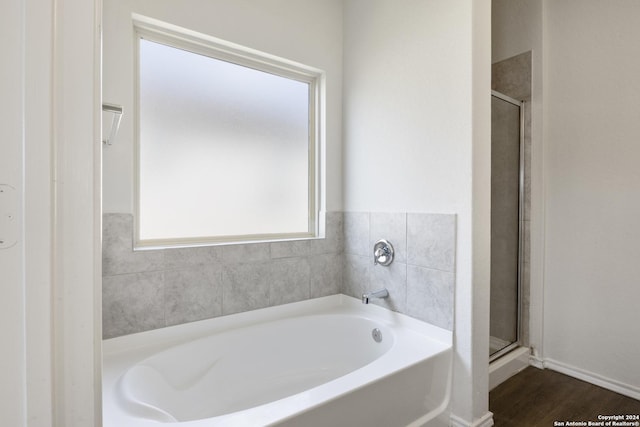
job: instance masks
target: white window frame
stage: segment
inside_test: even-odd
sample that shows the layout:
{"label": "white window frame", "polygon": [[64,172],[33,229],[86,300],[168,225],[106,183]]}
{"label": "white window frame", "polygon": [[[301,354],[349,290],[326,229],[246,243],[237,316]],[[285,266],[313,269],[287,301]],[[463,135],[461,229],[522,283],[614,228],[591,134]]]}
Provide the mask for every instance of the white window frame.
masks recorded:
{"label": "white window frame", "polygon": [[[319,183],[322,172],[320,159],[323,145],[324,114],[322,108],[325,91],[325,73],[321,70],[220,39],[140,15],[134,14],[132,18],[134,31],[134,193],[134,249],[153,248],[201,246],[236,243],[244,243],[321,238],[324,232],[323,221],[320,209],[324,204],[324,190]],[[309,84],[308,196],[308,228],[307,232],[241,235],[229,236],[210,236],[144,240],[140,239],[140,121],[140,39],[143,39],[181,49],[294,80]]]}

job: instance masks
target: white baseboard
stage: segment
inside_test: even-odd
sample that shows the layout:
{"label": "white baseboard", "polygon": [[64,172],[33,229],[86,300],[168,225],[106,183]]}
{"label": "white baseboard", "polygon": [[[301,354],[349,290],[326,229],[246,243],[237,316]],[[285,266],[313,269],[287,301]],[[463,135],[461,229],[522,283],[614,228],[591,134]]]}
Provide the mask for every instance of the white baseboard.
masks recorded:
{"label": "white baseboard", "polygon": [[488,412],[480,418],[475,420],[471,423],[461,418],[451,414],[450,421],[450,427],[490,427],[494,425],[493,416],[493,412]]}
{"label": "white baseboard", "polygon": [[635,399],[640,400],[640,388],[632,385],[623,383],[573,366],[547,358],[544,358],[543,363],[544,367],[593,384],[615,392]]}

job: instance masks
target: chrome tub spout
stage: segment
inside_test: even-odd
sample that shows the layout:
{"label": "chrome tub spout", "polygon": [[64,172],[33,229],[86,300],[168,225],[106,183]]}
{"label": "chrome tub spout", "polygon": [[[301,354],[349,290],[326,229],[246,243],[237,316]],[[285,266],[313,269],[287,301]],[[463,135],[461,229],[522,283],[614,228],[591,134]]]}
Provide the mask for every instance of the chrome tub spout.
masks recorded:
{"label": "chrome tub spout", "polygon": [[369,300],[373,298],[386,298],[390,295],[389,294],[388,290],[385,288],[382,289],[374,292],[364,293],[362,296],[362,303],[365,304],[369,304]]}

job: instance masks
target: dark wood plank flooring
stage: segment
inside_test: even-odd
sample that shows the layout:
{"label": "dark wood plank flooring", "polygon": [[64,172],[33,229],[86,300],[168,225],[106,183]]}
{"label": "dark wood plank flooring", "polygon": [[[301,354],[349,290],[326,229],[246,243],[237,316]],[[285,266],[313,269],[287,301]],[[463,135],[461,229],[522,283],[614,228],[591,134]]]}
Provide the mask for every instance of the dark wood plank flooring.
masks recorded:
{"label": "dark wood plank flooring", "polygon": [[613,392],[580,380],[547,369],[543,370],[532,367],[528,367],[520,373],[509,379],[492,390],[489,395],[489,409],[494,415],[495,427],[545,427],[554,426],[554,422],[565,423],[569,421],[598,421],[598,415],[640,415],[640,401]]}

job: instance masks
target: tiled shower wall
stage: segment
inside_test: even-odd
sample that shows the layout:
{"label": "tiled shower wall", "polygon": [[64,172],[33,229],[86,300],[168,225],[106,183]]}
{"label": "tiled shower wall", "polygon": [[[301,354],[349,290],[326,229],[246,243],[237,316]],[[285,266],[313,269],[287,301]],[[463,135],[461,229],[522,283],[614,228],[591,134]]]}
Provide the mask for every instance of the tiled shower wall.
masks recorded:
{"label": "tiled shower wall", "polygon": [[[359,298],[364,291],[388,287],[390,298],[372,302],[451,330],[453,326],[453,304],[455,256],[455,215],[388,213],[327,213],[327,238],[315,240],[173,249],[132,251],[133,219],[131,214],[105,214],[103,220],[103,336],[107,338],[209,318],[339,293],[344,293]],[[381,237],[390,240],[396,251],[396,259],[390,267],[373,266],[372,244]]]}

